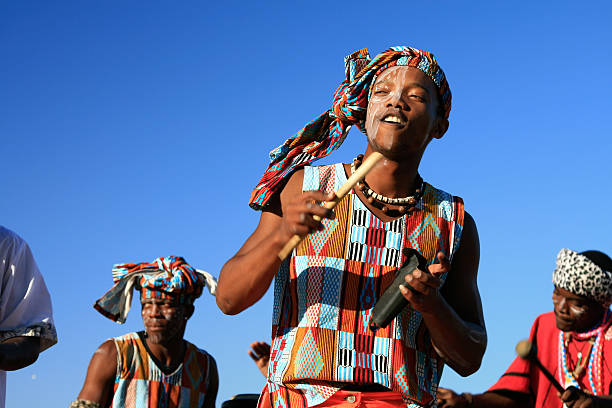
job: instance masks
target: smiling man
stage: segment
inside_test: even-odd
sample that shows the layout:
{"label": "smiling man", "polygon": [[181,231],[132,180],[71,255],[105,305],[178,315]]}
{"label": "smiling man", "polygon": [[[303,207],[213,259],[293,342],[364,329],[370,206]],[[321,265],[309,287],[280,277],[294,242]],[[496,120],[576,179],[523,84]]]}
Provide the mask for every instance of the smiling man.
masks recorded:
{"label": "smiling man", "polygon": [[594,251],[576,252],[563,248],[558,255],[553,278],[554,288],[552,298],[554,311],[538,316],[531,329],[530,341],[537,346],[537,358],[557,379],[564,388],[577,387],[572,390],[566,390],[561,396],[534,364],[517,357],[500,380],[485,393],[474,395],[468,393],[458,394],[451,390],[440,388],[438,396],[439,402],[438,407],[449,408],[486,407],[497,408],[524,407],[559,408],[563,406],[579,408],[594,407],[612,407],[612,342],[612,317],[609,307],[612,300],[612,260],[602,252]]}
{"label": "smiling man", "polygon": [[115,265],[113,269],[114,286],[93,306],[101,313],[112,320],[122,323],[126,320],[130,307],[132,291],[135,286],[141,293],[142,315],[145,330],[108,340],[97,349],[91,360],[84,385],[76,401],[71,404],[71,408],[93,407],[136,408],[214,408],[218,386],[217,364],[211,355],[183,339],[186,324],[194,311],[193,303],[201,294],[204,285],[214,294],[216,283],[210,275],[189,266],[183,258],[171,256],[157,259],[151,263]]}
{"label": "smiling man", "polygon": [[[224,313],[237,314],[261,299],[275,278],[272,338],[267,384],[260,400],[260,407],[353,406],[361,405],[422,407],[432,404],[444,362],[464,376],[478,369],[486,346],[486,334],[476,280],[479,258],[479,245],[475,222],[464,210],[463,200],[425,183],[417,171],[426,146],[446,133],[452,97],[445,76],[431,53],[408,47],[392,47],[371,60],[366,50],[358,51],[345,59],[347,80],[336,90],[333,107],[271,153],[271,164],[251,196],[251,206],[262,211],[259,225],[235,256],[224,265],[219,280],[217,303]],[[410,304],[385,328],[374,331],[369,324],[373,306],[394,279],[398,269],[405,264],[412,249],[422,253],[429,266],[406,277],[413,290],[400,289]],[[350,164],[339,164],[316,167],[304,166],[338,148],[353,124],[367,135],[366,151]],[[321,206],[322,201],[329,200],[355,169],[374,151],[384,156],[356,189],[343,198],[332,212]],[[295,233],[305,238],[284,262],[277,255]]]}

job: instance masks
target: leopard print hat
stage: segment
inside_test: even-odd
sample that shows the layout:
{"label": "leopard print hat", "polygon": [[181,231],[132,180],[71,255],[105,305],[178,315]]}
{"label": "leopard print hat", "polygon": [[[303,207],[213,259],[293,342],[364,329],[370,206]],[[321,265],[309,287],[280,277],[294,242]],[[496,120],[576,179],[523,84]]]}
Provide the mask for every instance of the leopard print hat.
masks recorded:
{"label": "leopard print hat", "polygon": [[556,268],[553,273],[553,282],[555,286],[566,290],[574,294],[590,298],[605,306],[609,306],[612,300],[612,271],[607,271],[592,261],[586,256],[565,248],[559,252],[556,262]]}

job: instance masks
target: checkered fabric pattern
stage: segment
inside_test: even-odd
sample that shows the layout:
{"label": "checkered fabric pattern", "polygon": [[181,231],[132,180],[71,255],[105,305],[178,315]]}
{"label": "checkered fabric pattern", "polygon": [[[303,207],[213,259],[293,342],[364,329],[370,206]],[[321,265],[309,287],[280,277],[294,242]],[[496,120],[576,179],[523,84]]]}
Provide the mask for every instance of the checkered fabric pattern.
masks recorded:
{"label": "checkered fabric pattern", "polygon": [[[442,250],[451,260],[459,243],[464,215],[463,201],[426,183],[423,196],[413,212],[389,222],[380,221],[352,192],[341,200],[335,208],[336,219],[324,221],[326,229],[308,235],[281,266],[274,285],[273,340],[268,383],[263,397],[270,398],[271,406],[300,408],[315,405],[324,401],[344,383],[379,384],[401,393],[407,404],[426,405],[433,401],[443,364],[433,349],[429,335],[419,313],[408,306],[387,328],[372,332],[368,325],[373,306],[393,280],[397,270],[405,261],[405,248],[415,248],[431,263],[436,261],[435,255]],[[335,191],[347,180],[342,164],[317,167],[305,167],[303,190]]]}

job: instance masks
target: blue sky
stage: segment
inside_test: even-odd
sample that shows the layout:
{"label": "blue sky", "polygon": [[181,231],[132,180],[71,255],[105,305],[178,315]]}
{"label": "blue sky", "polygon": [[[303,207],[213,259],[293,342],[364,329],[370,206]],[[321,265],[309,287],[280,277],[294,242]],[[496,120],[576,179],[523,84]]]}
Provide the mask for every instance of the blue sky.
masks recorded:
{"label": "blue sky", "polygon": [[[32,366],[8,375],[7,407],[67,406],[79,393],[91,354],[105,339],[142,328],[137,305],[123,327],[102,317],[91,306],[110,286],[113,263],[148,261],[167,254],[183,255],[191,264],[217,275],[224,262],[233,255],[257,224],[258,214],[247,207],[250,192],[266,166],[268,152],[329,106],[333,92],[343,77],[343,56],[366,46],[373,55],[393,45],[409,45],[434,52],[446,73],[454,96],[449,130],[443,139],[431,143],[419,170],[426,181],[463,198],[479,229],[482,251],[479,281],[490,342],[480,371],[463,379],[447,368],[440,384],[462,391],[480,392],[495,382],[513,358],[515,342],[528,335],[531,322],[540,313],[551,310],[551,276],[557,251],[565,246],[575,250],[598,249],[612,255],[611,187],[610,52],[612,10],[607,2],[317,2],[32,2],[3,2],[0,6],[0,169],[2,176],[0,223],[18,232],[30,243],[51,292],[60,341]],[[236,393],[259,393],[265,381],[246,355],[250,341],[269,339],[272,301],[270,292],[259,303],[236,317],[223,316],[209,295],[198,300],[185,337],[216,356],[220,370],[219,404]],[[320,163],[349,161],[365,149],[365,137],[354,129],[342,147]]]}

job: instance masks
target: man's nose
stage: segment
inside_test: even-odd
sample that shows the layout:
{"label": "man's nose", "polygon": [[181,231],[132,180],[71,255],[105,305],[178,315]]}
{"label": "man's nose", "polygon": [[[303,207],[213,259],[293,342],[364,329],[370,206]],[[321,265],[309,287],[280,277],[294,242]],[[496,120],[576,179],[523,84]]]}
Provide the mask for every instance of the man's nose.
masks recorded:
{"label": "man's nose", "polygon": [[408,110],[408,105],[403,101],[401,93],[395,92],[391,92],[389,95],[387,103],[387,107],[391,107],[398,108],[404,110]]}
{"label": "man's nose", "polygon": [[161,309],[158,305],[154,304],[153,304],[146,310],[148,311],[148,315],[153,316],[160,316],[161,314]]}

